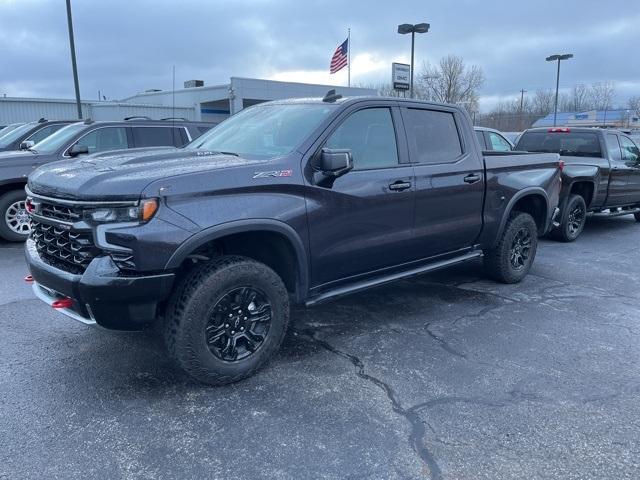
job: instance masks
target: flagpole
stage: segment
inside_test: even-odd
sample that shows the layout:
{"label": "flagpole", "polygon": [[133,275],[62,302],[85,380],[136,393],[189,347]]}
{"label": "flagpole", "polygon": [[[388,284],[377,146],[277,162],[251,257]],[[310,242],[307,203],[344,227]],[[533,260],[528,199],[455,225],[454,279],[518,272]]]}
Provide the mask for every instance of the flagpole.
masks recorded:
{"label": "flagpole", "polygon": [[350,87],[351,69],[351,49],[350,32],[350,28],[348,28],[348,87]]}

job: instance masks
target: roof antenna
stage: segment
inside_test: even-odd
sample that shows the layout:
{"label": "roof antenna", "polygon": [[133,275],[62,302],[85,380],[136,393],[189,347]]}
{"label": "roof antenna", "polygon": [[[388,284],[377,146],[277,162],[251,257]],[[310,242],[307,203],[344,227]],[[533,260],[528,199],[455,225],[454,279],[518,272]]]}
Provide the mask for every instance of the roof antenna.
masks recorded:
{"label": "roof antenna", "polygon": [[342,94],[336,94],[336,93],[335,89],[330,89],[323,98],[322,102],[332,103],[341,98],[342,98]]}

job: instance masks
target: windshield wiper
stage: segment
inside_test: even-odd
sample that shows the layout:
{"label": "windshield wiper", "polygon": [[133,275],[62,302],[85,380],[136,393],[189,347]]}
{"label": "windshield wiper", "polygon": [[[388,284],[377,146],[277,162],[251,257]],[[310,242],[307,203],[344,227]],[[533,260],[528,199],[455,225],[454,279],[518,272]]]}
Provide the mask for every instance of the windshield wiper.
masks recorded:
{"label": "windshield wiper", "polygon": [[225,151],[220,151],[219,154],[232,156],[239,157],[240,155],[238,153]]}

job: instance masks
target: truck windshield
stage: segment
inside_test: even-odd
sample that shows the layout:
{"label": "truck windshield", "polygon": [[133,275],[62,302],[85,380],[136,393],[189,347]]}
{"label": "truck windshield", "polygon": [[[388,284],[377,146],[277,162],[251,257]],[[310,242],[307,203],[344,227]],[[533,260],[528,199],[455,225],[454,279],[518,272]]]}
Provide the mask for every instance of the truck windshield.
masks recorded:
{"label": "truck windshield", "polygon": [[34,127],[36,125],[33,123],[28,123],[11,130],[4,134],[0,139],[0,149],[8,146]]}
{"label": "truck windshield", "polygon": [[588,157],[603,158],[599,140],[596,133],[586,132],[555,132],[533,131],[524,133],[518,142],[516,150],[532,152],[547,153],[557,153],[563,156]]}
{"label": "truck windshield", "polygon": [[231,117],[189,144],[186,148],[194,148],[213,151],[234,153],[243,156],[259,158],[272,158],[290,153],[302,143],[306,138],[337,106],[332,104],[310,104],[272,104],[260,105],[248,108]]}
{"label": "truck windshield", "polygon": [[39,153],[48,154],[55,153],[60,148],[64,146],[78,133],[87,128],[87,125],[83,123],[75,123],[66,126],[49,136],[33,146],[32,149]]}

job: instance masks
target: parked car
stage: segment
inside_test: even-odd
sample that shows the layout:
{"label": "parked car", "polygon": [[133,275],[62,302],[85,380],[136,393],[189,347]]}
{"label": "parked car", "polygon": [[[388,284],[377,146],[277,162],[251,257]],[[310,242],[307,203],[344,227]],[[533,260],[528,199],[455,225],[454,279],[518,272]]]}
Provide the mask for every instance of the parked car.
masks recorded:
{"label": "parked car", "polygon": [[0,138],[11,131],[20,126],[24,124],[25,123],[13,123],[0,127]]}
{"label": "parked car", "polygon": [[22,148],[27,148],[42,140],[67,125],[76,121],[73,120],[60,120],[50,121],[42,118],[36,122],[31,122],[20,125],[0,137],[0,152],[5,151],[20,150],[23,142],[29,142]]}
{"label": "parked car", "polygon": [[506,152],[514,150],[514,145],[499,131],[491,128],[475,126],[474,129],[479,142],[483,150],[488,151],[499,151]]}
{"label": "parked car", "polygon": [[588,212],[605,213],[612,215],[634,214],[636,220],[640,221],[640,151],[631,138],[619,131],[608,129],[557,127],[559,128],[538,128],[525,130],[515,149],[532,152],[551,153],[558,153],[566,164],[563,173],[563,185],[560,203],[561,214],[558,228],[551,232],[553,237],[567,242],[575,240],[583,230]]}
{"label": "parked car", "polygon": [[203,128],[210,129],[210,124],[180,120],[154,121],[143,118],[131,118],[125,121],[113,122],[96,122],[89,120],[68,125],[26,150],[0,153],[0,238],[10,241],[23,241],[28,237],[30,226],[25,206],[26,195],[24,189],[27,177],[34,169],[46,163],[62,160],[68,161],[75,157],[112,150],[140,147],[149,147],[168,146],[181,147],[201,135]]}
{"label": "parked car", "polygon": [[25,248],[35,294],[60,312],[82,322],[114,329],[135,330],[162,320],[167,347],[179,366],[200,381],[215,384],[233,382],[254,373],[279,347],[289,322],[289,301],[309,305],[377,285],[483,257],[490,277],[505,283],[518,282],[527,274],[536,255],[537,235],[549,229],[560,193],[560,164],[558,154],[482,154],[465,110],[456,106],[377,97],[344,99],[330,91],[324,99],[303,99],[271,102],[250,107],[226,120],[185,149],[137,158],[135,154],[116,154],[43,166],[30,175],[27,190],[33,230]]}

